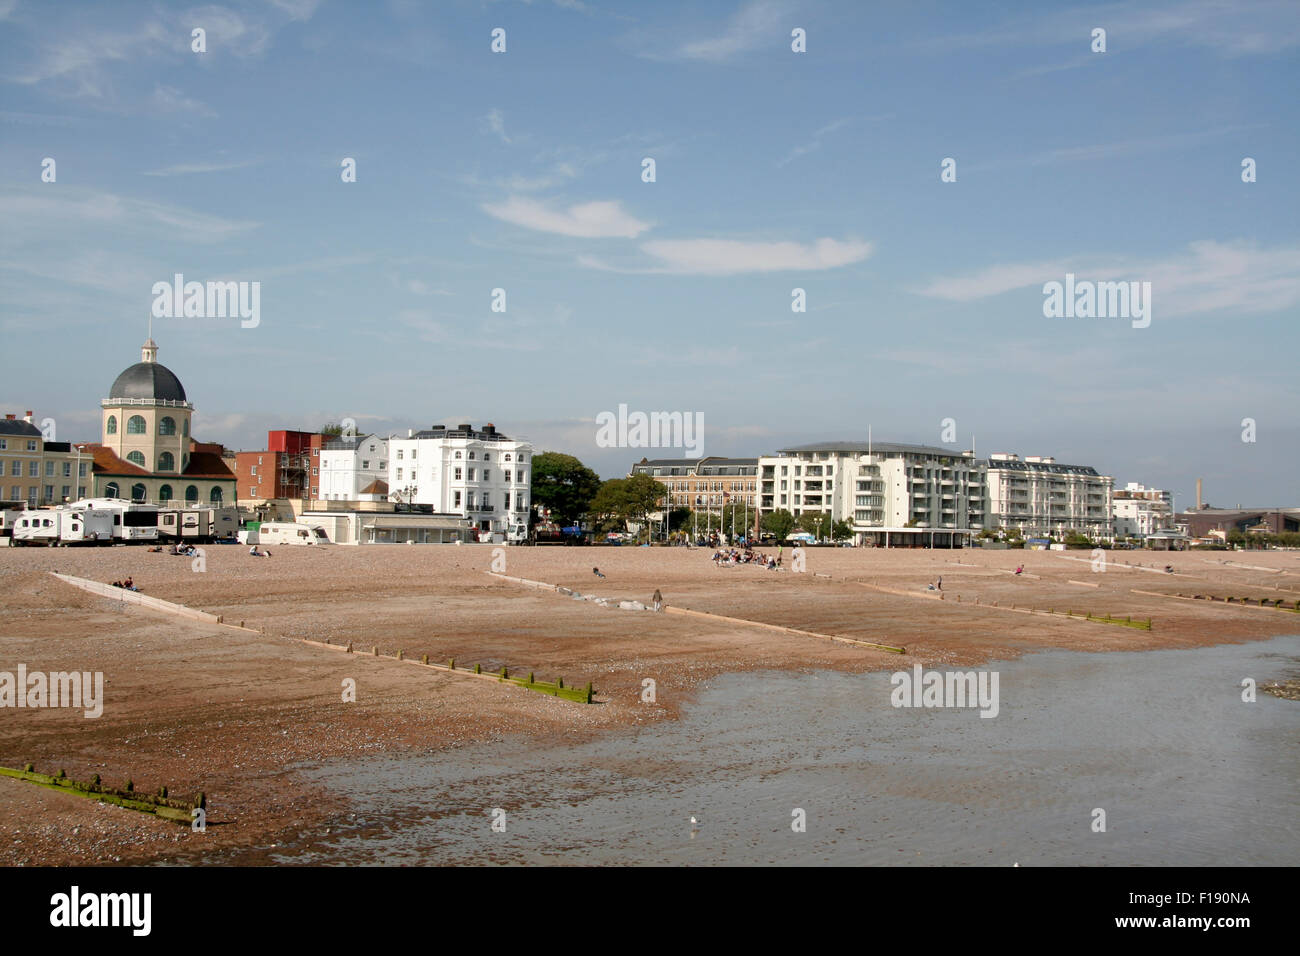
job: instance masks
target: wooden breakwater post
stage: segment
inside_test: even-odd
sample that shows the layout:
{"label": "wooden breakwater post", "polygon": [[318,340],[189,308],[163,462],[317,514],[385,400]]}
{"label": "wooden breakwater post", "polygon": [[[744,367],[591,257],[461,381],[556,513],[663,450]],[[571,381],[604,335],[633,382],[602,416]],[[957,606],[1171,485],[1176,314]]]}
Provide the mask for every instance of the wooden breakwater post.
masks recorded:
{"label": "wooden breakwater post", "polygon": [[56,776],[36,772],[33,764],[29,763],[21,770],[0,766],[0,775],[32,783],[39,786],[150,814],[189,826],[193,809],[206,809],[206,793],[200,792],[194,800],[182,800],[170,797],[166,786],[161,786],[156,794],[143,794],[135,792],[133,783],[129,778],[123,788],[114,788],[103,785],[99,775],[94,774],[89,782],[76,781],[68,777],[62,768]]}

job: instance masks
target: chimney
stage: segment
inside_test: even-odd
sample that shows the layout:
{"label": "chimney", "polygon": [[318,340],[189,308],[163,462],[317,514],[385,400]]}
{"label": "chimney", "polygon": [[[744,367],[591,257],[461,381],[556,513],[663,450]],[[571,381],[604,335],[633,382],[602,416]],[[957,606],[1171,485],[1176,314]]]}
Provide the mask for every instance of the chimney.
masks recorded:
{"label": "chimney", "polygon": [[25,413],[24,421],[29,424],[32,423],[33,414],[33,410],[27,410]]}
{"label": "chimney", "polygon": [[1202,479],[1198,478],[1196,482],[1196,506],[1198,511],[1202,509]]}

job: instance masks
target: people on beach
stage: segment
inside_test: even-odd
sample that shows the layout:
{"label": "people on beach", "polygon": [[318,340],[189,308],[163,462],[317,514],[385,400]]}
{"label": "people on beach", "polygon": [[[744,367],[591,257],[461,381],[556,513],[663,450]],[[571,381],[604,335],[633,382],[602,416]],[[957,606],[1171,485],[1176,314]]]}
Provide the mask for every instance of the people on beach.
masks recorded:
{"label": "people on beach", "polygon": [[662,596],[660,590],[656,588],[652,600],[652,609],[657,612],[662,610]]}
{"label": "people on beach", "polygon": [[937,580],[936,586],[936,590],[942,591],[942,576],[939,576]]}
{"label": "people on beach", "polygon": [[1024,569],[1023,564],[1020,564],[1015,570],[1013,574],[1018,575],[1022,574]]}
{"label": "people on beach", "polygon": [[593,567],[593,574],[597,577],[605,579],[606,575],[600,571],[598,567]]}

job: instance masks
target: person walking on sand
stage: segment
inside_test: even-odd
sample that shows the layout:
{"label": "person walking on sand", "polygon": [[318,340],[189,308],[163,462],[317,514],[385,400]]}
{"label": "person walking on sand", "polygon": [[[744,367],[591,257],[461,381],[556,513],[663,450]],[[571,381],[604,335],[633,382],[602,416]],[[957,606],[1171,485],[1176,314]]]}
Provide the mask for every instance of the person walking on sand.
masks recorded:
{"label": "person walking on sand", "polygon": [[942,576],[939,576],[937,580],[936,590],[942,591]]}
{"label": "person walking on sand", "polygon": [[658,612],[662,610],[662,596],[660,590],[656,588],[652,600],[652,606],[654,611]]}

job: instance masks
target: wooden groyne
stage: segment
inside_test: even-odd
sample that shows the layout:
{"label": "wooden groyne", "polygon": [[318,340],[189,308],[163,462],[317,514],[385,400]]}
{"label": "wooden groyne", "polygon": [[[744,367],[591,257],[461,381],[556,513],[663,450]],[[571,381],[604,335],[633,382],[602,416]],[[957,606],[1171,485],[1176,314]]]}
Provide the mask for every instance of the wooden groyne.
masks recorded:
{"label": "wooden groyne", "polygon": [[[562,699],[587,703],[593,703],[594,690],[589,682],[585,687],[566,686],[562,677],[552,682],[532,680],[531,671],[528,679],[510,677],[504,667],[497,673],[482,673],[478,664],[474,670],[456,668],[454,658],[446,665],[428,662],[427,654],[418,660],[406,657],[402,648],[394,655],[380,655],[377,646],[371,645],[371,653],[360,655],[391,660],[455,673],[459,676],[509,683]],[[267,636],[265,629],[247,628],[242,621],[238,625],[226,623],[223,616],[197,610],[183,605],[89,580],[55,572],[49,572],[66,583],[91,593],[180,617],[261,636]],[[292,640],[315,647],[353,653],[353,644],[339,645],[302,638],[280,638],[284,640]]]}
{"label": "wooden groyne", "polygon": [[62,769],[57,775],[47,775],[35,771],[34,765],[29,763],[21,770],[0,766],[0,775],[29,782],[36,785],[136,811],[146,813],[189,826],[194,818],[194,809],[206,809],[206,795],[201,792],[192,801],[170,797],[165,786],[154,794],[137,793],[129,780],[124,788],[109,787],[102,784],[98,775],[86,782],[70,779]]}
{"label": "wooden groyne", "polygon": [[[899,654],[907,654],[905,648],[798,629],[789,627],[711,613],[665,604],[662,611],[667,613],[692,616],[720,621],[735,625],[753,627],[869,648]],[[511,576],[496,572],[485,572],[493,576],[513,583],[549,591],[568,596],[582,598],[587,597],[559,585]],[[645,610],[645,606],[639,602],[619,602],[618,606],[631,605],[628,609]],[[609,601],[602,599],[593,602],[609,607],[615,606]]]}

